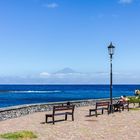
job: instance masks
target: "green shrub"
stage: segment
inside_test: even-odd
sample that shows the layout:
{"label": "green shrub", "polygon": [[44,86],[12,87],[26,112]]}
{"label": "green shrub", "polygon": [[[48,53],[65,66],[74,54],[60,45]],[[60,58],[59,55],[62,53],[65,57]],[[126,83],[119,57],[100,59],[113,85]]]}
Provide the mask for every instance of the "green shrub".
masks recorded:
{"label": "green shrub", "polygon": [[129,97],[129,102],[132,103],[140,103],[140,96],[132,96],[134,97]]}
{"label": "green shrub", "polygon": [[37,138],[37,137],[33,132],[29,131],[21,131],[17,132],[9,133],[1,134],[0,137],[2,138],[12,140],[17,140],[28,139]]}

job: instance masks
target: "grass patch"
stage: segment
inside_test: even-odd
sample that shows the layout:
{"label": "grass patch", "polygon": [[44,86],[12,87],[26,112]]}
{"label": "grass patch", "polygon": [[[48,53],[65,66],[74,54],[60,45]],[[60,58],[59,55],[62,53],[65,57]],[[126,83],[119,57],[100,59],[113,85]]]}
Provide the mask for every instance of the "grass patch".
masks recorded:
{"label": "grass patch", "polygon": [[29,131],[18,131],[20,132],[16,132],[10,133],[0,134],[0,137],[5,139],[14,140],[24,140],[27,139],[25,140],[29,139],[28,140],[33,138],[37,138],[37,137],[33,132]]}
{"label": "grass patch", "polygon": [[140,110],[140,108],[129,108],[129,110],[134,110],[135,111]]}

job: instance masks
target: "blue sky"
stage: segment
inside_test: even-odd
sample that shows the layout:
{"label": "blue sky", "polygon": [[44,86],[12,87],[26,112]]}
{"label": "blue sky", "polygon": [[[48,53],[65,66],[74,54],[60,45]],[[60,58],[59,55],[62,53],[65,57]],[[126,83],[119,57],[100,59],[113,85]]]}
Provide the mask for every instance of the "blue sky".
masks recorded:
{"label": "blue sky", "polygon": [[[124,84],[131,83],[140,83],[140,68],[139,64],[140,40],[140,0],[0,0],[0,83],[68,83],[105,84],[109,83],[109,57],[107,47],[110,43],[111,40],[116,47],[113,61],[114,84],[122,83]],[[67,73],[55,74],[55,72],[66,67],[74,70],[78,73]]]}

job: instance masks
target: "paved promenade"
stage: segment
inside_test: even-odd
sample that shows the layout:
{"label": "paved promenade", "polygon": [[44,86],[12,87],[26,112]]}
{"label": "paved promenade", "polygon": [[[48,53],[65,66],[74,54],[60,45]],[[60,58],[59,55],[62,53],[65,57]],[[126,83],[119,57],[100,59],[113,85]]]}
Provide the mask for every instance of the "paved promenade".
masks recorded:
{"label": "paved promenade", "polygon": [[[77,139],[84,140],[109,140],[107,139],[114,140],[139,140],[140,138],[140,110],[134,111],[135,110],[130,110],[129,112],[126,110],[120,113],[119,112],[109,115],[108,116],[106,111],[103,115],[99,115],[97,118],[94,116],[90,117],[88,116],[89,112],[89,108],[93,108],[90,106],[87,107],[80,107],[75,109],[75,122],[71,121],[71,116],[68,117],[68,121],[64,121],[58,122],[57,121],[55,125],[51,124],[45,124],[45,113],[47,112],[36,113],[21,117],[0,122],[0,133],[11,132],[22,130],[30,130],[36,133],[38,137],[37,140],[79,140]],[[58,119],[62,119],[65,117],[61,116],[60,116],[56,118]]]}

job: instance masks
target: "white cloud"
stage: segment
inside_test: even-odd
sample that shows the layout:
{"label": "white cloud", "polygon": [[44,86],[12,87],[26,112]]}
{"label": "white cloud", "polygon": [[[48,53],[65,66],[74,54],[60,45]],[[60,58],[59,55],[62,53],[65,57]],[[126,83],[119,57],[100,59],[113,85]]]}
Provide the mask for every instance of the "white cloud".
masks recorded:
{"label": "white cloud", "polygon": [[[62,69],[64,70],[57,71],[56,73],[50,73],[46,71],[40,73],[36,73],[31,75],[9,76],[0,76],[0,83],[3,84],[12,83],[17,84],[32,84],[30,83],[39,84],[109,84],[110,80],[110,73],[107,71],[99,71],[87,73],[76,72],[72,70],[66,71],[66,69]],[[140,83],[140,75],[139,71],[134,73],[124,71],[122,72],[117,71],[116,73],[114,70],[113,75],[113,84],[117,84],[126,83],[124,84],[131,83]]]}
{"label": "white cloud", "polygon": [[60,6],[56,3],[47,3],[49,4],[44,4],[43,7],[52,8],[53,9],[58,7]]}
{"label": "white cloud", "polygon": [[54,78],[58,79],[56,78],[60,79],[58,78],[62,79],[63,77],[63,79],[67,78],[71,78],[78,77],[76,78],[80,77],[85,76],[88,74],[80,73],[52,73],[42,72],[41,74],[40,72],[40,77],[45,78],[52,78],[50,79]]}
{"label": "white cloud", "polygon": [[46,77],[52,75],[50,73],[46,72],[42,72],[41,71],[40,76]]}
{"label": "white cloud", "polygon": [[119,3],[122,4],[130,4],[135,0],[119,0]]}
{"label": "white cloud", "polygon": [[42,83],[60,83],[58,84],[63,83],[65,84],[70,83],[74,83],[72,84],[77,83],[77,84],[80,83],[84,83],[86,84],[97,83],[95,84],[100,83],[105,83],[108,81],[105,79],[108,79],[108,73],[106,72],[102,72],[86,73],[75,72],[71,73],[73,72],[69,73],[65,73],[65,71],[60,73],[60,70],[58,73],[54,73],[42,72],[38,75],[41,75],[36,80],[41,82]]}

